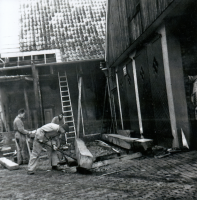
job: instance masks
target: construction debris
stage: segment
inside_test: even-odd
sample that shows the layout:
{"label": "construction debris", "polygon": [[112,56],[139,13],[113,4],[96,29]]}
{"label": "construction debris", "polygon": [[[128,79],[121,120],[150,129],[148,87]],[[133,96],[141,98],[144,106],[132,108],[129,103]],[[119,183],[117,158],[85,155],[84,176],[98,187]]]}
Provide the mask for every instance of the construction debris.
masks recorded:
{"label": "construction debris", "polygon": [[95,140],[98,144],[100,146],[108,148],[113,150],[114,152],[119,153],[121,152],[117,150],[106,143],[100,140]]}
{"label": "construction debris", "polygon": [[112,159],[101,161],[98,162],[93,164],[92,168],[96,168],[111,164],[119,162],[125,160],[129,160],[141,157],[143,155],[139,152],[135,153],[134,153],[130,155],[125,155],[118,158]]}
{"label": "construction debris", "polygon": [[93,161],[93,156],[89,150],[87,148],[85,144],[81,139],[77,138],[75,140],[75,151],[77,159],[78,165],[78,166],[86,169],[90,169],[92,167]]}
{"label": "construction debris", "polygon": [[15,170],[19,168],[19,165],[4,157],[0,158],[0,164],[7,168],[7,169],[11,170]]}
{"label": "construction debris", "polygon": [[4,157],[8,156],[12,156],[17,154],[16,149],[14,152],[4,153],[3,155]]}
{"label": "construction debris", "polygon": [[1,151],[4,152],[10,151],[11,149],[11,147],[2,147]]}

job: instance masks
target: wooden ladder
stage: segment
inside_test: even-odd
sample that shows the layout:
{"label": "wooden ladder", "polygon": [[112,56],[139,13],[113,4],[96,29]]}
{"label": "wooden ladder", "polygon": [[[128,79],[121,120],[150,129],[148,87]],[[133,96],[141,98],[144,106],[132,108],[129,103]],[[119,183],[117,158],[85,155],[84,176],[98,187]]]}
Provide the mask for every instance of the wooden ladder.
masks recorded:
{"label": "wooden ladder", "polygon": [[65,71],[62,71],[58,72],[59,85],[60,91],[61,103],[62,107],[62,111],[64,114],[64,122],[68,124],[69,128],[69,133],[67,136],[65,133],[66,144],[68,139],[74,139],[76,136],[76,132],[74,120],[73,111],[72,107],[70,94],[69,89],[68,82],[67,78],[66,73]]}

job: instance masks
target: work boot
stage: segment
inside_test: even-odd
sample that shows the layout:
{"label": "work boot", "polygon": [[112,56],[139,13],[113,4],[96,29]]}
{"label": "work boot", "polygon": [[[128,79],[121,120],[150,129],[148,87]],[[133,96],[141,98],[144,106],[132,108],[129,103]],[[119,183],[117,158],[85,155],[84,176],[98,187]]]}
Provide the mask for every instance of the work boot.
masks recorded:
{"label": "work boot", "polygon": [[57,163],[60,165],[62,165],[67,164],[67,160],[64,158],[63,158]]}
{"label": "work boot", "polygon": [[32,171],[27,171],[28,176],[29,175],[33,175],[35,173]]}
{"label": "work boot", "polygon": [[52,166],[52,170],[61,171],[62,170],[60,166]]}

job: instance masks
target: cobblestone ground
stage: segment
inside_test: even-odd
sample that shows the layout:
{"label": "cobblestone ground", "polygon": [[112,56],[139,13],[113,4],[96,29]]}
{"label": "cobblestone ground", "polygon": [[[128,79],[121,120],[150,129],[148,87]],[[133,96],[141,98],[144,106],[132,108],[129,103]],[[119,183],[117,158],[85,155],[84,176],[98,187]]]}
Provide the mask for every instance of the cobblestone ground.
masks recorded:
{"label": "cobblestone ground", "polygon": [[197,199],[197,151],[192,151],[172,155],[168,157],[160,159],[143,157],[138,159],[121,162],[92,170],[92,174],[86,175],[79,174],[75,172],[74,168],[68,168],[66,172],[46,171],[42,167],[37,170],[35,175],[26,175],[26,166],[14,171],[9,171],[6,169],[0,168],[0,199],[83,199],[151,199],[185,199],[183,200]]}

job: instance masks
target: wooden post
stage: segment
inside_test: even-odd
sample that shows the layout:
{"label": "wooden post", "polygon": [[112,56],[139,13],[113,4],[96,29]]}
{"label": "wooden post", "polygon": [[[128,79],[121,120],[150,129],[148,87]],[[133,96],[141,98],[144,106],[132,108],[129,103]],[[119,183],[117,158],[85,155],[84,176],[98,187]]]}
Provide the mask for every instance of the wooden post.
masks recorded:
{"label": "wooden post", "polygon": [[[111,117],[112,121],[113,131],[115,131],[115,122],[112,106],[112,98],[110,90],[109,74],[109,73],[107,68],[102,68],[102,70],[104,73],[106,77],[107,85],[108,95],[110,107]],[[111,134],[111,131],[110,132]]]}
{"label": "wooden post", "polygon": [[77,128],[77,137],[79,138],[80,123],[80,119],[81,109],[81,95],[82,83],[82,79],[81,75],[79,76],[78,87],[79,94],[78,101],[78,113]]}
{"label": "wooden post", "polygon": [[32,128],[31,120],[29,107],[28,98],[26,87],[25,85],[24,87],[24,96],[26,108],[27,117],[28,123],[28,128]]}
{"label": "wooden post", "polygon": [[35,104],[37,112],[38,122],[38,127],[40,127],[44,124],[43,115],[42,105],[41,98],[40,86],[39,81],[38,68],[37,70],[34,63],[32,63],[32,72],[33,80],[34,88],[35,100]]}
{"label": "wooden post", "polygon": [[119,86],[118,75],[116,70],[116,80],[117,90],[118,98],[119,106],[120,114],[121,122],[122,130],[124,130],[123,120],[122,113],[121,101],[120,97]]}

